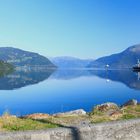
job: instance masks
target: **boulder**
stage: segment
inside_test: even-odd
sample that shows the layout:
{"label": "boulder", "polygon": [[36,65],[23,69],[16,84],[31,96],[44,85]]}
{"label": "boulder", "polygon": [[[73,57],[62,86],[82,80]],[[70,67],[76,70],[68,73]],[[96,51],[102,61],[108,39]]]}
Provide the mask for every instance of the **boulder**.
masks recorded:
{"label": "boulder", "polygon": [[138,103],[138,101],[134,99],[133,99],[131,100],[130,100],[123,104],[122,107],[128,106],[132,105],[130,106],[136,106]]}
{"label": "boulder", "polygon": [[5,119],[16,118],[18,117],[15,115],[2,115],[1,118]]}
{"label": "boulder", "polygon": [[65,116],[78,115],[86,115],[86,111],[85,111],[82,109],[77,109],[79,110],[75,110],[67,112],[54,114],[53,116]]}
{"label": "boulder", "polygon": [[115,111],[110,114],[110,119],[112,120],[116,120],[121,117],[123,116],[123,112],[118,110],[119,111]]}
{"label": "boulder", "polygon": [[33,119],[37,119],[35,120],[40,119],[46,119],[50,117],[48,114],[38,113],[34,113],[36,114],[32,114],[24,116],[24,118]]}
{"label": "boulder", "polygon": [[119,110],[119,108],[117,104],[108,102],[109,103],[100,104],[102,105],[97,105],[94,109],[94,110],[104,112],[111,110]]}
{"label": "boulder", "polygon": [[92,114],[97,115],[101,114],[100,115],[102,114],[103,116],[103,114],[109,116],[113,113],[117,111],[120,111],[120,109],[117,104],[108,102],[100,105],[97,105],[93,110]]}

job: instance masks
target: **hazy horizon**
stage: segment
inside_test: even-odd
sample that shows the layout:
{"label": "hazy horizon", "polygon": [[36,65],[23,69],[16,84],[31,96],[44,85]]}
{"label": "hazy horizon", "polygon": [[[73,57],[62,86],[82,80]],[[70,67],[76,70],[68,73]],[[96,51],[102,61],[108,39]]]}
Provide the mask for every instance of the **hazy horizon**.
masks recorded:
{"label": "hazy horizon", "polygon": [[100,57],[109,55],[120,52],[124,50],[130,46],[140,43],[140,27],[139,29],[140,21],[140,11],[139,7],[140,5],[140,1],[136,0],[105,0],[107,1],[101,0],[62,0],[23,0],[25,1],[17,0],[0,0],[0,32],[1,30],[0,39],[0,46],[10,46],[21,49],[29,51],[36,52],[42,55],[51,57],[62,56],[69,56],[81,58],[91,58],[95,59]]}

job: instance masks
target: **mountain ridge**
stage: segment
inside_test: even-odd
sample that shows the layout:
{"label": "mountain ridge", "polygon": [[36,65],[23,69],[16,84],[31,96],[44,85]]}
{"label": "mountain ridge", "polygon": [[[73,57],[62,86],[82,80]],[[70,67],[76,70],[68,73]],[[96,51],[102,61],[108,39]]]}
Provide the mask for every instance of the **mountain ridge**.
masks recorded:
{"label": "mountain ridge", "polygon": [[134,64],[135,65],[137,63],[137,59],[140,59],[140,44],[136,44],[138,45],[134,45],[129,47],[123,51],[119,53],[114,54],[107,56],[101,57],[97,59],[94,61],[93,61],[88,65],[86,66],[89,68],[105,68],[107,64],[108,66],[109,64],[110,68],[119,68],[117,69],[126,68],[132,68]]}
{"label": "mountain ridge", "polygon": [[60,56],[58,57],[53,57],[49,59],[53,62],[51,63],[54,63],[57,67],[62,68],[84,68],[92,61],[94,60],[92,59],[83,59],[75,57],[69,56]]}
{"label": "mountain ridge", "polygon": [[33,66],[45,66],[50,68],[54,68],[56,67],[49,59],[44,56],[37,53],[31,52],[16,48],[12,47],[0,47],[0,60],[4,61],[8,63],[10,63],[16,66],[26,66],[24,65]]}

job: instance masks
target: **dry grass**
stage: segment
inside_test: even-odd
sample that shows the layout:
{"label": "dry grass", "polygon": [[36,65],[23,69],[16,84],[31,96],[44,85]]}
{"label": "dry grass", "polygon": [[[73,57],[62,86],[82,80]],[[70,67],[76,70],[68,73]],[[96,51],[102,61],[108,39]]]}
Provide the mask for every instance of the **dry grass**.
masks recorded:
{"label": "dry grass", "polygon": [[140,105],[133,106],[129,105],[131,106],[127,106],[120,109],[120,115],[119,113],[115,116],[108,115],[105,113],[101,112],[97,110],[94,111],[90,113],[90,118],[92,123],[97,123],[111,121],[121,120],[128,119],[140,118]]}
{"label": "dry grass", "polygon": [[2,115],[4,116],[0,117],[0,131],[18,131],[22,130],[20,131],[29,130],[37,130],[42,129],[53,128],[58,127],[58,125],[51,123],[47,122],[43,122],[35,120],[29,119],[24,119],[18,118],[14,116],[6,115]]}
{"label": "dry grass", "polygon": [[123,112],[122,120],[123,119],[127,119],[136,118],[140,118],[140,105],[135,105],[137,106],[130,106],[124,107],[122,108]]}
{"label": "dry grass", "polygon": [[35,120],[27,118],[17,118],[16,116],[8,115],[10,114],[6,112],[1,118],[0,116],[0,131],[18,131],[23,130],[21,131],[28,130],[37,130],[42,129],[53,128],[63,126],[69,126],[74,125],[81,124],[81,122],[89,122],[96,123],[112,121],[119,120],[129,119],[136,118],[140,118],[140,105],[135,105],[137,106],[128,106],[121,108],[120,108],[118,112],[116,110],[115,114],[111,115],[113,114],[110,115],[107,113],[96,109],[87,115],[69,115],[51,116],[46,117],[48,118]]}
{"label": "dry grass", "polygon": [[65,126],[76,125],[81,123],[82,122],[89,120],[89,116],[87,115],[65,115],[67,116],[63,115],[61,116],[54,116],[50,117],[47,119],[45,119],[49,122],[62,125]]}

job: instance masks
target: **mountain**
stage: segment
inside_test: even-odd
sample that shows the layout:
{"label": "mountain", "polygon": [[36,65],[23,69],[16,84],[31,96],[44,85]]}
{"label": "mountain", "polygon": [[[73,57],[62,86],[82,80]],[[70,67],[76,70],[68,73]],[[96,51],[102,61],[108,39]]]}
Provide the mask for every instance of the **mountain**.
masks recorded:
{"label": "mountain", "polygon": [[61,68],[84,68],[92,61],[94,60],[92,59],[81,59],[73,57],[65,56],[61,56],[63,57],[58,57],[50,58],[50,59],[52,62],[53,63],[58,67]]}
{"label": "mountain", "polygon": [[6,62],[10,63],[16,66],[45,66],[51,68],[56,66],[53,64],[52,63],[49,59],[43,56],[36,53],[30,52],[15,48],[11,47],[0,47],[0,60],[2,60]]}
{"label": "mountain", "polygon": [[140,44],[137,45],[135,45],[128,48],[122,52],[120,53],[115,54],[108,56],[102,57],[90,63],[87,67],[90,68],[106,68],[104,67],[108,64],[110,68],[119,68],[117,69],[126,68],[133,68],[131,67],[137,63],[137,59],[140,59]]}

